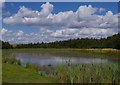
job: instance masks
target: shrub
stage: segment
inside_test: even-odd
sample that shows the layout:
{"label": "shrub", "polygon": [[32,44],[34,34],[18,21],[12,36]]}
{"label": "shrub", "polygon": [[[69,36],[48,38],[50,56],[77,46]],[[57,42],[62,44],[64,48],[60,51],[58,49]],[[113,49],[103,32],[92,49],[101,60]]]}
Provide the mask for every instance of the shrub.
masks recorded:
{"label": "shrub", "polygon": [[30,68],[30,62],[27,62],[26,64],[26,68]]}
{"label": "shrub", "polygon": [[17,59],[17,64],[20,65],[22,65],[20,58],[18,61]]}

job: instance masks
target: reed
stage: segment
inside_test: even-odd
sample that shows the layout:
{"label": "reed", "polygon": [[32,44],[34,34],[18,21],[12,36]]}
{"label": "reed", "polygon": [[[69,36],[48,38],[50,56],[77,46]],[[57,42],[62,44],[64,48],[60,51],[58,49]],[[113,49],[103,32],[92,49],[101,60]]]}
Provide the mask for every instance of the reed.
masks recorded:
{"label": "reed", "polygon": [[34,69],[38,72],[39,70],[40,72],[40,66],[39,66],[36,64],[32,64],[29,62],[27,62],[25,67],[27,68]]}
{"label": "reed", "polygon": [[17,64],[17,59],[14,57],[11,58],[7,57],[3,57],[2,60],[3,63],[6,63]]}
{"label": "reed", "polygon": [[[120,65],[112,63],[95,64],[94,63],[92,64],[75,64],[77,65],[70,63],[72,62],[67,63],[64,65],[59,65],[55,67],[53,72],[49,71],[50,69],[49,70],[45,70],[44,67],[36,65],[37,64],[32,64],[29,62],[27,62],[25,68],[34,69],[38,72],[41,72],[41,77],[42,76],[48,77],[49,78],[53,78],[57,79],[60,83],[119,83],[120,79],[120,71],[118,66]],[[18,60],[14,57],[12,58],[4,57],[3,59],[2,57],[2,62],[5,63],[16,64],[20,65],[22,64],[20,60]],[[52,69],[53,71],[51,64],[50,66],[48,65],[47,67]],[[42,72],[42,71],[44,71],[44,75]]]}
{"label": "reed", "polygon": [[[73,65],[70,67],[66,65],[67,66],[59,66],[55,69],[58,69],[56,70],[57,76],[60,76],[60,79],[62,75],[62,84],[63,82],[66,83],[116,83],[118,82],[118,78],[119,78],[117,75],[118,69],[116,65],[114,64],[106,64],[108,63],[102,65],[102,71],[101,69],[101,65],[97,64],[87,64],[77,65]],[[61,82],[61,79],[60,80]]]}

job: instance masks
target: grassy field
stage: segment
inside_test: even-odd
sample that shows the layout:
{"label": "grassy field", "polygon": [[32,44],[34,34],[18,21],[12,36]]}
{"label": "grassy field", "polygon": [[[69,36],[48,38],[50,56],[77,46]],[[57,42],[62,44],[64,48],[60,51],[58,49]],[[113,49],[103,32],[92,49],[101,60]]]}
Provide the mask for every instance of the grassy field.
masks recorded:
{"label": "grassy field", "polygon": [[5,83],[49,83],[56,82],[56,80],[51,78],[47,78],[38,74],[36,71],[37,70],[25,68],[21,66],[13,64],[7,64],[3,63],[3,69],[2,67],[3,73],[2,74],[3,80],[1,80]]}

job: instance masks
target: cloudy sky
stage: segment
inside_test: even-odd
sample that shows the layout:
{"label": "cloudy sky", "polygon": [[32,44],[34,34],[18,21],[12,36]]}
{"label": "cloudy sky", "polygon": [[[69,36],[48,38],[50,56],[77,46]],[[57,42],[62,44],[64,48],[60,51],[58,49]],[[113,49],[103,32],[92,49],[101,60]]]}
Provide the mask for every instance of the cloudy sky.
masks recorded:
{"label": "cloudy sky", "polygon": [[7,41],[11,43],[17,43],[44,42],[49,42],[63,40],[78,38],[83,38],[87,37],[91,38],[92,37],[97,38],[110,36],[114,34],[118,33],[118,8],[118,3],[114,2],[110,3],[102,3],[98,2],[94,3],[87,3],[79,2],[73,3],[74,2],[57,3],[59,2],[55,3],[45,2],[46,3],[40,2],[35,3],[33,2],[15,2],[8,2],[6,3],[5,3],[3,8],[2,9],[2,28],[0,31],[2,35],[2,40]]}

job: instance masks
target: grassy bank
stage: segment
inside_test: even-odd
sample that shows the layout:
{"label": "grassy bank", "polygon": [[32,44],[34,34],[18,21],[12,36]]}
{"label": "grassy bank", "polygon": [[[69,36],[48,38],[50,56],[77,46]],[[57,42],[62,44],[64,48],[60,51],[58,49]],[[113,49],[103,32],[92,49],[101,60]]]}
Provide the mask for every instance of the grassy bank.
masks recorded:
{"label": "grassy bank", "polygon": [[45,70],[44,67],[37,67],[36,69],[36,65],[29,63],[26,64],[26,67],[22,67],[22,66],[19,62],[18,64],[18,60],[16,60],[13,58],[6,58],[4,59],[3,60],[3,82],[20,83],[58,83],[56,82],[65,83],[119,83],[120,79],[119,77],[120,75],[120,71],[117,62],[116,64],[112,63],[96,64],[73,64],[69,62],[66,63],[66,65],[59,65],[55,67],[54,66],[54,71],[53,68],[50,66],[48,66],[47,69],[49,68],[49,70]]}
{"label": "grassy bank", "polygon": [[28,69],[18,65],[12,64],[7,64],[3,63],[2,69],[3,71],[2,75],[3,79],[2,81],[5,83],[51,83],[56,82],[55,79],[49,78],[47,78],[38,74],[34,69]]}
{"label": "grassy bank", "polygon": [[119,74],[117,66],[113,65],[104,64],[103,66],[97,65],[92,65],[94,64],[89,65],[85,64],[72,66],[64,65],[66,66],[58,66],[56,67],[54,72],[50,73],[48,73],[47,72],[46,77],[43,75],[38,74],[35,69],[29,69],[22,67],[18,65],[10,64],[3,64],[3,80],[1,80],[5,83],[58,83],[56,82],[65,83],[118,83],[119,81]]}

